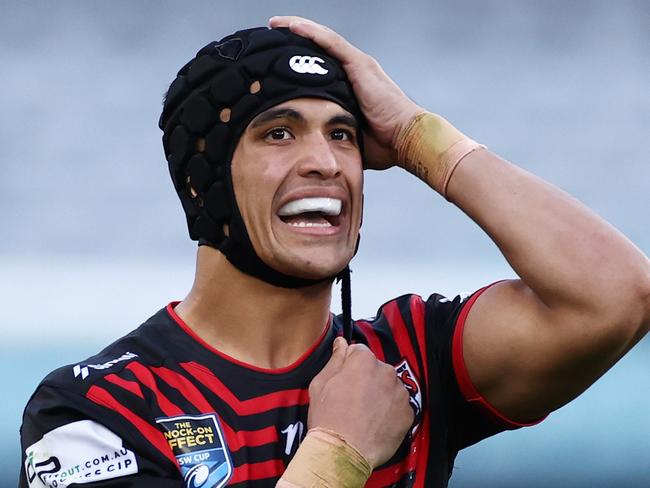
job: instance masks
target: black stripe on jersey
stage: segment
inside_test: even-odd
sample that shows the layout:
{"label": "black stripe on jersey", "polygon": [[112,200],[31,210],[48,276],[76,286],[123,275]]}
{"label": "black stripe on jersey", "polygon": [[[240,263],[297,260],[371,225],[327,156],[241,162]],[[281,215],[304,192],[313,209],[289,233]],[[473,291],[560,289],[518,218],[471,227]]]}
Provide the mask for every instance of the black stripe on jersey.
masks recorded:
{"label": "black stripe on jersey", "polygon": [[[380,309],[376,320],[370,322],[381,345],[385,359],[385,362],[394,365],[399,363],[402,357],[402,356],[396,344],[390,327],[384,315],[382,314]],[[366,336],[360,328],[356,326],[353,331],[354,335],[353,340],[360,340],[372,350]]]}

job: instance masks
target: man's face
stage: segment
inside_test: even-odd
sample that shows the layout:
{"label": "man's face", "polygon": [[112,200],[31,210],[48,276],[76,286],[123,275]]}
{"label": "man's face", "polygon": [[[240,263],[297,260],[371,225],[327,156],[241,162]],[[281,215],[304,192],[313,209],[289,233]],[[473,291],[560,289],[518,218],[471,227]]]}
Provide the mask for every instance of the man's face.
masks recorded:
{"label": "man's face", "polygon": [[236,200],[256,253],[269,266],[288,275],[314,279],[331,276],[341,270],[353,256],[361,221],[363,173],[355,118],[334,102],[313,98],[301,98],[288,101],[271,108],[254,118],[240,138],[232,159],[232,177]]}

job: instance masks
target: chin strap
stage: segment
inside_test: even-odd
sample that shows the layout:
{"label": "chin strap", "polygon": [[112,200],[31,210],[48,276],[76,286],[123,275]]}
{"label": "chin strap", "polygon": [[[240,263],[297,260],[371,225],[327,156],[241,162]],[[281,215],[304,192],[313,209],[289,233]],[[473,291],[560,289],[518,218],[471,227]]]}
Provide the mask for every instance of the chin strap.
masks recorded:
{"label": "chin strap", "polygon": [[342,317],[343,319],[343,331],[344,337],[349,345],[352,340],[352,330],[351,307],[351,271],[349,266],[348,265],[337,277],[337,282],[342,280],[341,291]]}

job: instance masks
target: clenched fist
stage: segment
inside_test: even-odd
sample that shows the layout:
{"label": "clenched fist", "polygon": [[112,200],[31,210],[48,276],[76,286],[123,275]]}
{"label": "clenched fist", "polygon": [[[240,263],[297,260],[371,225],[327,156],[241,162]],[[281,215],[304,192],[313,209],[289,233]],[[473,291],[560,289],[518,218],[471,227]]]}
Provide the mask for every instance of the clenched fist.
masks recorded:
{"label": "clenched fist", "polygon": [[397,375],[393,367],[378,360],[366,346],[360,344],[348,345],[344,339],[340,337],[334,341],[332,357],[325,367],[312,381],[309,387],[310,403],[308,418],[308,428],[320,427],[335,431],[344,437],[348,443],[360,451],[373,468],[387,461],[397,450],[413,422],[414,418],[413,410],[409,405],[409,394]]}

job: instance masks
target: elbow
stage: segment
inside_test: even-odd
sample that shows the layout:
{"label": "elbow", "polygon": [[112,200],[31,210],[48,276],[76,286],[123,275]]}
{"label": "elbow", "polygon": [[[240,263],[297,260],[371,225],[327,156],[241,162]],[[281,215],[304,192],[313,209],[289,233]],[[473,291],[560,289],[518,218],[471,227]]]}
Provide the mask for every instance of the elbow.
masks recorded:
{"label": "elbow", "polygon": [[619,289],[608,296],[608,299],[603,301],[601,310],[592,318],[610,332],[606,335],[612,334],[610,338],[623,346],[626,351],[642,339],[650,330],[650,261],[646,258],[642,264],[636,268],[636,272],[629,276],[624,285],[619,284]]}
{"label": "elbow", "polygon": [[641,293],[641,301],[643,309],[643,316],[639,333],[640,335],[638,341],[650,331],[650,260],[646,259],[646,265],[643,274]]}
{"label": "elbow", "polygon": [[625,306],[624,302],[619,308],[623,311],[627,308],[628,312],[625,317],[625,321],[629,326],[630,342],[629,347],[631,347],[642,339],[650,330],[650,261],[646,258],[644,263],[640,268],[640,272],[638,277],[630,287],[631,292],[629,306]]}

